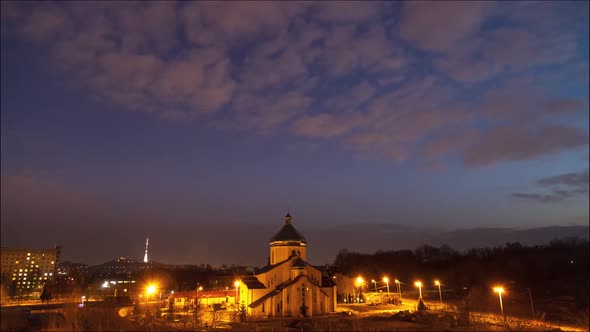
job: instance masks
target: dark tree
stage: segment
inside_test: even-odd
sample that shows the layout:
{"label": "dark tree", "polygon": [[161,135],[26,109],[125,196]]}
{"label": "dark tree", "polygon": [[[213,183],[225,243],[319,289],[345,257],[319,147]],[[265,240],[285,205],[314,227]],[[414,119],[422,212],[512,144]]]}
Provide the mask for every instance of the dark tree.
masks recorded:
{"label": "dark tree", "polygon": [[40,300],[43,302],[49,302],[52,298],[52,296],[46,284],[45,286],[44,284],[42,292],[40,296]]}

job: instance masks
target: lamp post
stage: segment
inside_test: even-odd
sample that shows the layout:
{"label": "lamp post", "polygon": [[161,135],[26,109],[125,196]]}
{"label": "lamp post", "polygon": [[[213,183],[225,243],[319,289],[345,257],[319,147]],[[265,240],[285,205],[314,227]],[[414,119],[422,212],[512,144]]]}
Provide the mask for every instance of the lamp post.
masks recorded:
{"label": "lamp post", "polygon": [[387,286],[387,298],[389,298],[389,278],[385,277],[384,276],[383,281]]}
{"label": "lamp post", "polygon": [[375,292],[377,292],[376,280],[373,279],[370,281],[374,283]]}
{"label": "lamp post", "polygon": [[437,286],[438,286],[440,302],[441,307],[443,304],[442,299],[441,284],[439,280],[435,280],[434,284]]}
{"label": "lamp post", "polygon": [[421,281],[416,281],[414,285],[419,288],[419,299],[422,299],[422,285]]}
{"label": "lamp post", "polygon": [[240,282],[239,281],[235,281],[234,285],[236,290],[235,301],[236,306],[238,302],[238,291],[240,284]]}
{"label": "lamp post", "polygon": [[397,279],[395,279],[395,283],[397,284],[398,291],[400,299],[400,301],[402,300],[401,285],[400,281]]}
{"label": "lamp post", "polygon": [[198,303],[199,299],[198,297],[199,291],[202,291],[203,290],[202,286],[200,286],[196,288],[196,292],[195,307],[198,307]]}
{"label": "lamp post", "polygon": [[150,301],[149,300],[150,295],[154,294],[156,291],[156,286],[154,284],[150,284],[146,289],[146,302]]}
{"label": "lamp post", "polygon": [[361,295],[362,297],[362,285],[364,284],[364,280],[363,278],[359,276],[356,280],[356,284],[359,289],[358,303],[362,301]]}
{"label": "lamp post", "polygon": [[501,313],[505,321],[506,321],[506,316],[503,307],[502,296],[503,290],[504,292],[503,287],[494,287],[493,290],[498,293],[499,297],[499,301],[500,305]]}

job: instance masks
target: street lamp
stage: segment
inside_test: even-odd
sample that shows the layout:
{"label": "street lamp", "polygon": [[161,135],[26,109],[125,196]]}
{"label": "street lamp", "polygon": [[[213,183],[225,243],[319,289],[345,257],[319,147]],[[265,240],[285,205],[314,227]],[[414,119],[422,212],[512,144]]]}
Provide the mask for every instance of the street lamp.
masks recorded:
{"label": "street lamp", "polygon": [[422,299],[422,285],[421,281],[416,281],[414,284],[415,286],[419,288],[419,299]]}
{"label": "street lamp", "polygon": [[234,285],[236,289],[235,302],[237,305],[238,301],[238,290],[240,283],[239,281],[235,281]]}
{"label": "street lamp", "polygon": [[197,286],[196,293],[196,298],[198,301],[198,292],[203,290],[203,288],[204,287],[200,286],[198,288]]}
{"label": "street lamp", "polygon": [[362,293],[362,285],[364,284],[364,280],[363,278],[359,276],[356,280],[356,284],[359,289],[359,296],[358,301],[360,302],[362,301],[361,297]]}
{"label": "street lamp", "polygon": [[440,302],[441,306],[443,305],[442,299],[441,284],[439,280],[435,280],[434,283],[437,287],[438,286]]}
{"label": "street lamp", "polygon": [[375,291],[376,293],[377,291],[376,280],[373,279],[370,281],[374,283]]}
{"label": "street lamp", "polygon": [[400,300],[400,301],[402,300],[401,285],[400,281],[397,279],[395,279],[395,283],[397,284]]}
{"label": "street lamp", "polygon": [[151,284],[147,286],[146,291],[146,301],[150,300],[149,299],[149,296],[155,293],[156,291],[156,286],[153,284]]}
{"label": "street lamp", "polygon": [[504,320],[506,320],[506,316],[504,312],[502,298],[502,294],[504,291],[503,287],[498,286],[493,288],[494,292],[497,292],[499,295],[499,300],[501,311],[502,317],[503,315]]}
{"label": "street lamp", "polygon": [[389,282],[389,281],[388,277],[384,277],[383,280],[386,283],[387,287],[388,298],[390,298]]}

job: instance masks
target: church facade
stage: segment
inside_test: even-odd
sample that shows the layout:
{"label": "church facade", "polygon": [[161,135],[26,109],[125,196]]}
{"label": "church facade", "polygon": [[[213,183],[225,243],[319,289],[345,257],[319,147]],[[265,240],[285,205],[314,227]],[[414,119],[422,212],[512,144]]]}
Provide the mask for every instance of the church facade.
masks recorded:
{"label": "church facade", "polygon": [[303,316],[309,316],[336,311],[336,286],[332,279],[321,269],[312,265],[307,262],[307,240],[293,227],[291,217],[288,213],[285,217],[285,223],[281,229],[270,241],[270,253],[268,265],[256,271],[253,276],[242,277],[238,284],[238,302],[246,307],[249,315],[256,316],[292,317]]}

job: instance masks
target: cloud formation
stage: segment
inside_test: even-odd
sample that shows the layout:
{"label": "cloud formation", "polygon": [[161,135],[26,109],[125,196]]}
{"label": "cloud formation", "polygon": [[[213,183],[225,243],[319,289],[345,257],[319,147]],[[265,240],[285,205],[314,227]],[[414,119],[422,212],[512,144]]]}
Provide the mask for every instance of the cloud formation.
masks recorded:
{"label": "cloud formation", "polygon": [[589,175],[589,170],[578,172],[574,172],[566,173],[555,176],[539,179],[536,183],[538,187],[547,192],[543,193],[514,193],[513,197],[532,201],[540,203],[553,203],[562,201],[569,198],[588,195],[590,178]]}
{"label": "cloud formation", "polygon": [[588,68],[582,40],[587,37],[587,3],[571,2],[513,2],[412,1],[401,3],[355,1],[337,2],[110,2],[22,3],[3,1],[2,6],[3,45],[11,40],[23,40],[47,50],[54,64],[107,103],[123,109],[156,113],[163,117],[187,121],[204,121],[263,134],[283,132],[309,140],[336,140],[353,151],[401,162],[415,160],[442,160],[451,154],[462,154],[465,166],[480,167],[500,162],[524,160],[588,145],[588,130],[559,122],[564,118],[584,110],[587,117],[587,95],[561,95],[550,88],[537,83],[573,68]]}

